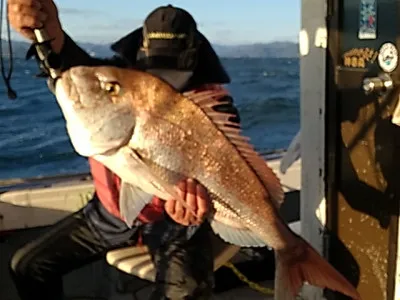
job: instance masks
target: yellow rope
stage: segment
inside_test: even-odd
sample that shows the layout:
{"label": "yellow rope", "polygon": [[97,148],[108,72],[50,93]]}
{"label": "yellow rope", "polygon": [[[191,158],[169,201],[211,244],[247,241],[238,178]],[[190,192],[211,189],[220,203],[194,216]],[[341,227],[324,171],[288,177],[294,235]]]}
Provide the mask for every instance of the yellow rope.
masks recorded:
{"label": "yellow rope", "polygon": [[264,287],[256,283],[251,281],[236,268],[232,263],[228,262],[224,264],[224,266],[230,268],[239,279],[243,282],[247,284],[250,288],[255,290],[263,294],[268,295],[274,295],[274,290],[270,288]]}

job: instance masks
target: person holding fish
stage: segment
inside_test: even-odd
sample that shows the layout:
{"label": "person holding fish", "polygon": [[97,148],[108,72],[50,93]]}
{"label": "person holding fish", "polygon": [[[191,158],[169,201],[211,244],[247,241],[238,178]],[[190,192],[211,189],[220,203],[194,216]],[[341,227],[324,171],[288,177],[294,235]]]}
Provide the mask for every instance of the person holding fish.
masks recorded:
{"label": "person holding fish", "polygon": [[[151,248],[157,271],[157,288],[151,299],[211,299],[212,260],[205,234],[207,227],[227,242],[238,246],[261,247],[269,246],[274,249],[276,265],[274,295],[276,300],[295,300],[304,283],[340,292],[356,300],[362,300],[357,289],[327,261],[301,236],[292,231],[280,214],[280,207],[284,199],[284,192],[279,179],[242,133],[230,96],[220,85],[230,81],[209,43],[198,31],[192,16],[184,10],[170,6],[158,8],[147,17],[142,28],[123,38],[111,47],[123,58],[110,61],[92,59],[62,32],[54,4],[46,0],[40,1],[40,7],[31,0],[24,0],[31,5],[21,7],[21,0],[10,0],[10,22],[22,33],[29,34],[23,29],[43,26],[52,33],[54,50],[59,52],[63,72],[56,80],[53,89],[66,121],[68,133],[74,148],[81,155],[90,158],[99,201],[95,199],[86,208],[56,225],[53,231],[22,249],[14,256],[12,267],[20,293],[29,292],[22,299],[55,299],[54,295],[58,295],[61,275],[98,257],[108,249],[128,241],[139,226],[143,227],[142,240]],[[166,217],[156,223],[154,214],[146,224],[143,214],[154,195],[158,197],[160,211],[164,202],[167,215],[183,224],[178,224]],[[185,207],[193,217],[192,222],[181,222],[185,215],[176,216]],[[209,213],[199,214],[196,204],[211,207]],[[195,220],[204,217],[209,221],[199,225]],[[200,226],[193,235],[190,223]],[[206,188],[211,201],[207,203],[205,190],[195,180]],[[177,202],[168,210],[171,197]],[[42,289],[42,297],[38,297],[38,289]],[[178,201],[182,209],[175,209]],[[191,183],[194,191],[188,190]]]}
{"label": "person holding fish", "polygon": [[[22,300],[35,299],[63,299],[62,276],[102,257],[108,250],[136,243],[140,239],[149,247],[157,270],[156,287],[149,299],[210,299],[213,283],[213,260],[208,232],[210,228],[205,219],[210,209],[210,200],[206,189],[195,180],[185,178],[177,184],[179,191],[178,195],[185,203],[172,198],[164,199],[135,190],[98,160],[89,157],[90,170],[93,176],[96,192],[93,199],[82,209],[54,225],[47,233],[17,251],[11,260],[11,270],[16,287]],[[64,32],[59,19],[57,8],[52,0],[8,0],[8,17],[13,28],[28,39],[35,41],[32,29],[44,28],[52,39],[51,48],[60,57],[62,71],[81,65],[94,66],[106,65],[145,70],[167,82],[178,91],[221,89],[220,85],[231,82],[229,77],[207,39],[197,29],[196,22],[190,14],[182,9],[171,6],[159,7],[149,14],[142,27],[130,33],[111,46],[117,54],[111,59],[99,59],[91,57]],[[239,122],[239,116],[230,96],[226,95],[220,98],[227,103],[218,106],[218,111],[232,114],[231,120],[234,124]],[[142,206],[132,207],[131,203],[142,201]],[[82,131],[81,139],[86,135]]]}

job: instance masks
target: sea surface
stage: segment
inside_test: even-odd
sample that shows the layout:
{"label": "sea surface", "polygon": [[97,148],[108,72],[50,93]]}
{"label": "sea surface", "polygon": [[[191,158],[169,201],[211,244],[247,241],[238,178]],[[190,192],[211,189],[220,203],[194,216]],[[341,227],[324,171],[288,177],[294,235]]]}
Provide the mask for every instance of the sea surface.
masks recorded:
{"label": "sea surface", "polygon": [[[34,78],[39,71],[35,62],[16,59],[14,63],[14,70],[11,85],[18,95],[17,100],[8,100],[3,81],[0,85],[0,179],[13,178],[21,178],[87,172],[88,168],[87,160],[76,153],[73,149],[66,133],[64,120],[54,97],[48,90],[44,79]],[[299,59],[266,58],[254,59],[223,59],[223,63],[231,77],[232,81],[228,88],[233,95],[241,116],[244,133],[249,136],[256,149],[263,151],[286,148],[299,129]]]}

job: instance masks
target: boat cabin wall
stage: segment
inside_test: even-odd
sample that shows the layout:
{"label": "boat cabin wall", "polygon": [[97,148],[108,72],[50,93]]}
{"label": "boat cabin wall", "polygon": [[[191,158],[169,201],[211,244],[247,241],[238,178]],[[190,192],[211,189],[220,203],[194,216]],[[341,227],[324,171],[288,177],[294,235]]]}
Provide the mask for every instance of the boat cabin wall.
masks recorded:
{"label": "boat cabin wall", "polygon": [[[355,1],[331,0],[327,4],[328,47],[326,61],[325,134],[325,148],[326,226],[324,245],[325,253],[331,263],[356,286],[363,300],[400,300],[399,282],[398,240],[400,181],[400,127],[392,123],[392,116],[395,108],[399,101],[399,87],[400,70],[398,66],[400,46],[400,2],[395,0],[365,0]],[[327,291],[324,296],[328,299],[348,299]],[[318,171],[305,168],[305,157],[303,157],[303,172],[309,173]],[[307,184],[304,180],[302,191],[308,190]],[[303,197],[301,201],[310,201]]]}

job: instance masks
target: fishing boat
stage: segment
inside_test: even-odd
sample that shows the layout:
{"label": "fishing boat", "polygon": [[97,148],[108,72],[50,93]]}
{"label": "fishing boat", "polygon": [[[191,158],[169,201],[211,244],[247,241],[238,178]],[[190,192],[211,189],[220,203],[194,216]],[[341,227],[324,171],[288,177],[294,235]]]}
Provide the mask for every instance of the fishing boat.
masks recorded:
{"label": "fishing boat", "polygon": [[[83,207],[91,197],[94,191],[92,179],[90,174],[75,174],[77,175],[34,178],[4,180],[0,182],[0,300],[18,300],[14,288],[8,273],[8,266],[11,255],[18,247],[32,239],[38,234],[45,232],[48,227],[69,214]],[[66,276],[66,292],[71,299],[123,299],[134,296],[138,299],[145,299],[154,280],[154,268],[146,248],[139,246],[119,249],[108,252],[105,260],[91,265]],[[295,161],[284,175],[279,170],[281,161],[287,152],[277,151],[264,153],[267,162],[279,176],[282,182],[287,198],[286,204],[282,207],[283,215],[295,231],[300,233],[299,210],[299,204],[301,160]],[[217,237],[213,236],[215,251],[218,255],[215,261],[215,269],[228,268],[223,265],[228,261],[244,265],[250,260],[235,246],[228,246]],[[232,289],[238,283],[229,283],[228,277],[234,275],[237,282],[233,271],[229,269],[229,274],[224,273],[215,279],[221,281],[216,290],[229,290],[224,292],[216,293],[215,299],[232,299]],[[257,297],[265,297],[266,295],[256,290],[242,287],[239,292],[247,291],[237,299],[246,299],[252,293]],[[271,263],[269,273],[273,275],[274,267]]]}
{"label": "fishing boat", "polygon": [[[284,175],[279,172],[281,156],[265,159],[274,167],[285,186],[287,212],[293,212],[295,206],[300,207],[298,217],[288,221],[294,227],[302,224],[296,229],[308,241],[357,288],[363,300],[400,300],[400,227],[399,216],[400,190],[399,127],[393,121],[392,116],[399,104],[399,20],[400,8],[399,1],[391,0],[380,1],[374,0],[347,1],[341,0],[301,0],[301,29],[299,34],[301,121],[301,161],[296,162]],[[70,212],[79,209],[87,200],[93,188],[89,174],[64,177],[4,181],[0,198],[1,262],[0,299],[17,300],[6,271],[10,252]],[[136,297],[136,291],[151,282],[151,266],[132,268],[135,260],[125,254],[125,248],[107,254],[106,262],[100,262],[68,275],[65,281],[72,298],[86,299],[101,295],[99,299],[122,299]],[[274,299],[268,293],[271,282],[265,282],[262,286],[249,282],[234,269],[227,269],[239,276],[248,286],[237,287],[215,295],[215,299]],[[303,300],[336,300],[344,298],[336,293],[305,285],[300,295]],[[216,289],[222,283],[217,274],[225,270],[228,262],[240,263],[240,252],[228,247],[228,251],[219,253],[219,269],[215,272],[217,280]],[[143,253],[142,261],[146,261],[146,249],[132,248],[129,250]],[[144,278],[144,280],[134,279],[128,273]],[[137,299],[147,294],[144,288]],[[283,211],[285,218],[291,217]]]}

